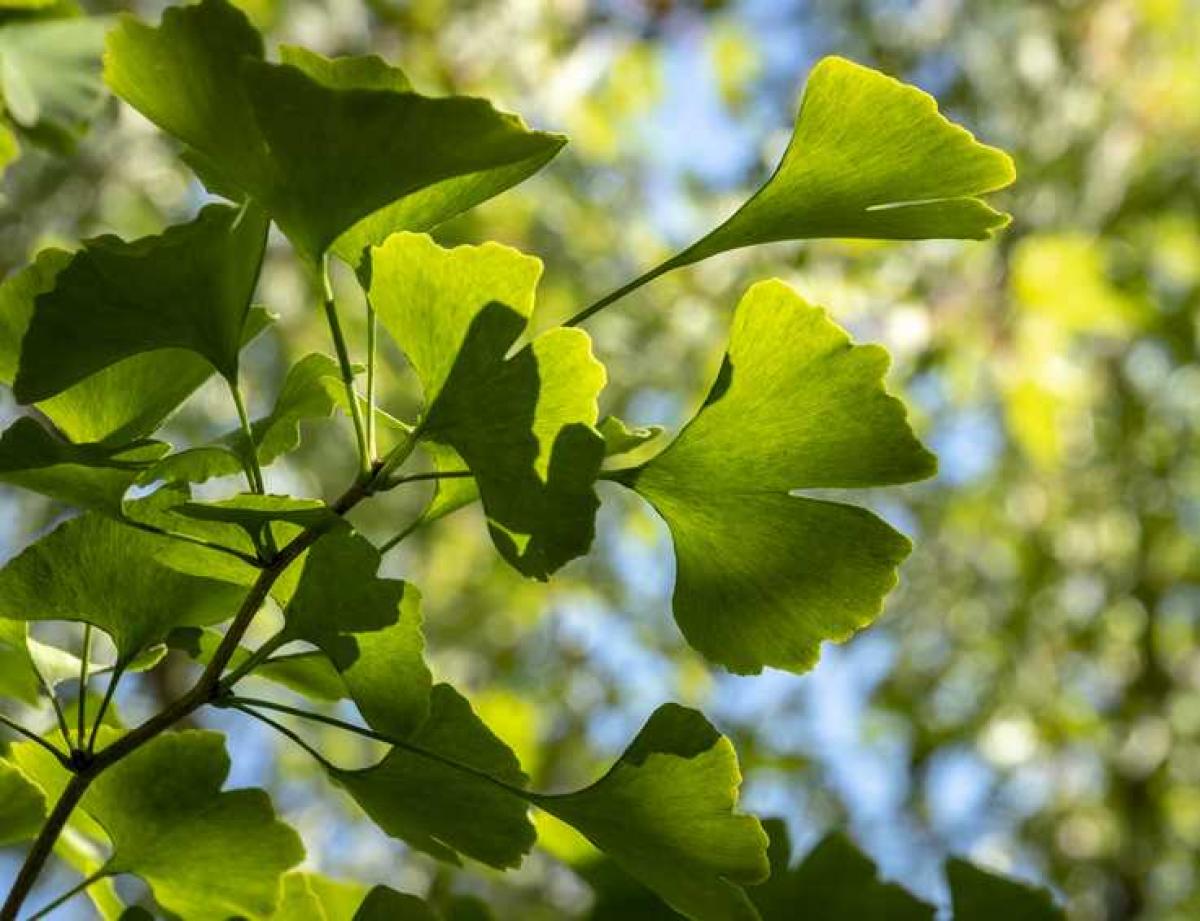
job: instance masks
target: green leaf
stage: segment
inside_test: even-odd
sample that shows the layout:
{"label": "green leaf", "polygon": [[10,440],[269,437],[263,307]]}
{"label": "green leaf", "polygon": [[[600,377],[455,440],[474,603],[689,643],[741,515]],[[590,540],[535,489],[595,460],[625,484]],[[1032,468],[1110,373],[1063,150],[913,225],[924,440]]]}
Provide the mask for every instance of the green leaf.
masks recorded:
{"label": "green leaf", "polygon": [[[406,747],[395,747],[377,765],[359,770],[332,770],[331,775],[386,833],[440,859],[458,864],[460,853],[496,868],[516,867],[532,846],[536,833],[527,816],[527,804],[487,777],[519,789],[527,780],[512,752],[479,720],[465,700],[447,685],[439,684],[432,689],[430,716],[406,741]],[[444,758],[468,768],[447,764]]]}
{"label": "green leaf", "polygon": [[77,445],[58,439],[31,418],[20,418],[0,436],[0,481],[37,492],[78,508],[98,511],[114,517],[122,516],[122,497],[144,471],[170,449],[163,442],[144,440],[119,449],[99,445]]}
{"label": "green leaf", "polygon": [[453,448],[475,476],[494,542],[503,557],[523,574],[542,579],[591,546],[597,501],[593,487],[605,445],[593,427],[597,417],[597,398],[605,380],[604,368],[593,358],[588,337],[579,330],[558,329],[542,334],[510,357],[506,357],[526,328],[541,267],[540,261],[498,244],[444,250],[425,235],[397,234],[372,251],[371,300],[384,327],[403,349],[422,383],[427,405],[417,431],[420,438]]}
{"label": "green leaf", "polygon": [[313,873],[293,871],[283,877],[281,900],[277,909],[270,917],[270,921],[352,921],[358,908],[365,896],[368,887],[362,884],[331,879]]}
{"label": "green leaf", "polygon": [[0,759],[0,846],[8,845],[36,836],[45,818],[46,812],[46,796],[18,767]]}
{"label": "green leaf", "polygon": [[[344,387],[336,361],[326,356],[314,353],[304,357],[290,369],[271,412],[252,423],[251,430],[260,466],[265,467],[298,447],[301,439],[300,425],[302,421],[326,418],[345,401]],[[237,427],[210,443],[171,454],[142,475],[142,482],[202,482],[214,477],[238,474],[243,470],[240,454],[245,441],[241,429]]]}
{"label": "green leaf", "polygon": [[602,420],[597,427],[605,442],[605,456],[610,457],[629,453],[658,438],[665,430],[660,426],[630,427],[622,420],[615,416],[609,415]]}
{"label": "green leaf", "polygon": [[936,911],[898,885],[879,881],[876,865],[857,849],[849,839],[836,832],[828,835],[812,849],[797,867],[789,869],[790,846],[785,823],[775,818],[764,823],[771,840],[770,854],[771,876],[767,882],[750,890],[750,895],[765,921],[789,921],[796,916],[796,906],[805,905],[803,916],[807,921],[841,921],[848,918],[883,919],[890,921],[932,921]]}
{"label": "green leaf", "polygon": [[[242,594],[238,587],[225,582],[183,574],[158,563],[154,558],[172,543],[169,539],[136,530],[93,513],[65,522],[10,561],[0,572],[0,617],[18,621],[64,620],[89,622],[108,633],[117,647],[119,663],[128,664],[140,653],[163,640],[172,628],[183,625],[209,625],[229,618],[236,609]],[[197,555],[219,556],[213,551],[191,547]]]}
{"label": "green leaf", "polygon": [[[253,677],[271,681],[315,700],[333,702],[347,698],[349,692],[341,676],[324,653],[314,650],[280,655],[257,666],[253,672]],[[183,652],[201,664],[208,664],[225,635],[218,630],[190,627],[174,629],[167,639],[167,647]],[[238,667],[251,656],[250,650],[240,645],[230,660],[230,669]]]}
{"label": "green leaf", "polygon": [[533,795],[532,802],[573,826],[679,912],[699,921],[757,917],[741,885],[761,882],[768,874],[766,836],[755,817],[734,813],[741,778],[732,745],[697,712],[670,703],[658,709],[609,772],[592,786],[568,795]]}
{"label": "green leaf", "polygon": [[27,643],[28,637],[28,624],[0,617],[0,696],[19,700],[27,704],[37,704],[39,697],[40,686],[37,678],[37,672]]}
{"label": "green leaf", "polygon": [[81,810],[99,824],[112,843],[113,853],[105,865],[106,874],[134,873],[147,882],[160,906],[189,919],[223,921],[231,916],[269,915],[279,900],[281,876],[305,856],[299,837],[276,817],[264,790],[221,791],[231,766],[221,734],[207,731],[184,731],[160,735],[95,778],[81,802]]}
{"label": "green leaf", "polygon": [[1043,888],[1028,885],[1000,875],[989,872],[960,859],[949,859],[946,865],[950,888],[954,921],[1054,921],[1063,921],[1067,915],[1056,905],[1050,892]]}
{"label": "green leaf", "polygon": [[236,381],[238,360],[266,239],[267,220],[255,209],[241,211],[225,206],[208,206],[193,222],[169,228],[162,234],[129,242],[110,236],[93,238],[57,274],[53,289],[39,296],[25,336],[13,389],[20,403],[43,401],[128,356],[168,348],[188,349],[202,356],[227,379]]}
{"label": "green leaf", "polygon": [[889,359],[883,348],[853,345],[846,333],[779,281],[753,285],[737,307],[727,359],[704,407],[669,447],[645,465],[613,475],[650,501],[670,526],[677,560],[674,615],[689,643],[711,660],[737,673],[758,673],[764,665],[803,672],[815,663],[822,640],[843,640],[875,618],[896,579],[895,569],[911,549],[908,540],[863,508],[788,494],[794,489],[872,486],[907,482],[932,475],[936,462],[909,430],[902,403],[886,394],[881,382]]}
{"label": "green leaf", "polygon": [[[100,442],[121,447],[157,429],[165,419],[214,372],[210,363],[193,352],[179,349],[163,349],[137,355],[115,363],[51,398],[35,405],[65,436],[78,443]],[[35,262],[0,283],[0,382],[12,386],[20,358],[21,343],[33,314],[36,297],[54,290],[57,274],[72,261],[71,253],[49,248],[39,253]],[[271,322],[268,313],[252,308],[243,339],[244,346]]]}
{"label": "green leaf", "polygon": [[330,58],[302,47],[281,44],[279,49],[281,62],[295,67],[323,86],[333,89],[379,90],[399,92],[412,91],[412,85],[401,69],[387,63],[377,55],[349,56]]}
{"label": "green leaf", "polygon": [[314,262],[331,248],[355,265],[366,248],[399,229],[427,229],[523,180],[551,159],[565,142],[561,136],[530,131],[518,118],[500,113],[484,101],[462,97],[434,99],[401,89],[397,72],[356,59],[333,61],[289,50],[282,65],[264,63],[261,39],[243,15],[221,0],[206,0],[197,6],[167,11],[157,29],[126,17],[109,38],[105,74],[113,90],[150,119],[194,149],[193,161],[210,187],[236,198],[239,191],[262,203],[303,256]]}
{"label": "green leaf", "polygon": [[425,901],[413,895],[396,891],[380,884],[371,890],[354,916],[353,921],[439,921],[439,917]]}
{"label": "green leaf", "polygon": [[0,32],[0,87],[8,114],[21,128],[47,130],[66,136],[79,133],[98,112],[105,99],[99,69],[104,34],[110,22],[105,17],[76,17],[5,23]]}
{"label": "green leaf", "polygon": [[969,132],[940,116],[934,97],[880,73],[836,56],[821,60],[809,75],[790,145],[772,177],[725,223],[661,267],[660,272],[698,262],[720,252],[769,242],[813,238],[852,237],[879,239],[986,238],[1009,222],[1009,217],[991,208],[977,196],[1008,186],[1016,177],[1011,159],[1003,151],[978,143]]}

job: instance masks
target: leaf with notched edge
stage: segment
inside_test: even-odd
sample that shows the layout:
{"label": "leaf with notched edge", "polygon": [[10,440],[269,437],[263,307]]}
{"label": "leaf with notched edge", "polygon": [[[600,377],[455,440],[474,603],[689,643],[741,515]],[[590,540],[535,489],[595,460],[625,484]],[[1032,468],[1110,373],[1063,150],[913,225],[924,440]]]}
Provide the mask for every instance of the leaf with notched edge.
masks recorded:
{"label": "leaf with notched edge", "polygon": [[871,513],[856,506],[789,495],[794,488],[856,488],[908,482],[932,475],[936,462],[911,433],[902,404],[884,391],[882,380],[888,359],[881,347],[858,346],[818,308],[810,305],[779,281],[753,285],[737,307],[726,361],[704,407],[665,450],[644,465],[613,475],[647,499],[670,525],[677,559],[674,615],[689,643],[710,659],[738,673],[755,673],[768,666],[803,672],[815,663],[822,640],[843,640],[877,616],[884,596],[896,583],[895,569],[910,550],[909,541]]}

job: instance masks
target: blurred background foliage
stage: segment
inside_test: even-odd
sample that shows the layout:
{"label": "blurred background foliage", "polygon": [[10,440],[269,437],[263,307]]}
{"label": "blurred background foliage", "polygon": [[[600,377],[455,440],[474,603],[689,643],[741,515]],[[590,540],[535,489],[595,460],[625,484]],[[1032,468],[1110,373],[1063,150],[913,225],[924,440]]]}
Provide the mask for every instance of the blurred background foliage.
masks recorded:
{"label": "blurred background foliage", "polygon": [[[376,52],[401,65],[422,92],[483,94],[537,126],[566,132],[573,142],[539,177],[443,228],[443,242],[502,240],[546,261],[537,323],[550,325],[714,225],[768,172],[785,144],[804,74],[821,54],[838,53],[920,85],[983,139],[1014,152],[1020,180],[999,202],[1016,220],[994,243],[782,245],[723,257],[657,281],[589,324],[611,377],[602,408],[638,423],[678,424],[699,401],[716,369],[733,303],[753,280],[778,275],[895,359],[890,379],[942,461],[938,479],[868,502],[917,541],[882,620],[842,647],[828,647],[813,673],[738,678],[712,671],[683,644],[669,615],[672,559],[663,523],[629,494],[607,491],[594,552],[546,586],[520,580],[491,550],[477,510],[466,510],[421,532],[388,558],[388,571],[420,586],[434,671],[463,688],[543,789],[590,781],[656,705],[669,698],[701,707],[735,740],[742,757],[747,808],[785,818],[799,853],[830,827],[844,828],[892,878],[945,905],[940,859],[950,851],[1053,887],[1074,920],[1200,917],[1200,336],[1200,4],[1192,0],[742,0],[728,3],[619,0],[242,0],[268,37],[336,53]],[[22,155],[7,168],[0,207],[0,268],[14,270],[41,248],[104,232],[139,236],[191,215],[205,196],[170,144],[130,109],[88,95],[86,63],[53,65],[81,80],[65,123],[42,130],[28,91],[5,76],[6,127]],[[310,863],[323,871],[425,893],[483,897],[500,918],[633,917],[609,872],[570,831],[541,821],[542,850],[512,874],[434,865],[358,820],[300,753],[228,716],[202,716],[235,735],[235,781],[266,783],[310,844]],[[291,360],[326,346],[316,297],[277,238],[259,292],[280,323],[250,349],[252,403],[267,408]],[[353,464],[343,420],[309,427],[303,449],[266,473],[270,490],[329,496],[351,476]],[[65,513],[35,497],[0,491],[0,542],[7,557]],[[177,444],[212,436],[231,424],[223,393],[200,392],[170,426]],[[190,665],[175,659],[119,700],[126,719],[136,719],[185,683]],[[418,513],[420,496],[390,496],[356,520],[367,534],[385,539]],[[385,406],[411,418],[419,393],[400,355],[388,354]],[[9,29],[70,11],[57,2],[0,15],[0,60],[11,60]],[[331,735],[321,742],[347,762],[373,757],[357,740]],[[86,12],[104,16],[127,6],[97,1]],[[137,13],[156,18],[160,3],[132,3]],[[233,481],[206,485],[208,495],[237,489]]]}

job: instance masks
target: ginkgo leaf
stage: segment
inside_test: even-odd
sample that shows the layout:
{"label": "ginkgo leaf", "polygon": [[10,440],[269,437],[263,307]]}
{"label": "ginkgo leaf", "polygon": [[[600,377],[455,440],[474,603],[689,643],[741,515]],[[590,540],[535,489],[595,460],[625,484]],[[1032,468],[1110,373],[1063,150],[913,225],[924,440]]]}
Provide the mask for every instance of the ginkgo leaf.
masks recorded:
{"label": "ginkgo leaf", "polygon": [[282,65],[264,63],[261,39],[243,15],[221,0],[207,0],[194,7],[168,10],[157,29],[126,17],[108,40],[105,75],[115,92],[165,130],[187,143],[202,177],[220,194],[252,197],[265,207],[303,256],[314,262],[332,247],[354,265],[367,247],[399,229],[427,229],[521,181],[551,159],[564,143],[563,137],[529,130],[517,117],[500,113],[483,100],[458,97],[436,99],[399,89],[399,79],[357,59],[341,64],[290,50]]}
{"label": "ginkgo leaf", "polygon": [[663,427],[657,425],[632,427],[616,416],[609,415],[602,420],[597,427],[605,442],[605,456],[609,457],[629,453],[658,438],[664,431]]}
{"label": "ginkgo leaf", "polygon": [[0,760],[0,846],[12,844],[35,836],[43,823],[46,813],[46,796],[20,769],[4,760]]}
{"label": "ginkgo leaf", "polygon": [[269,917],[269,921],[351,921],[367,894],[367,887],[360,883],[331,879],[314,873],[293,871],[283,877],[280,901],[277,908]]}
{"label": "ginkgo leaf", "polygon": [[767,838],[755,817],[734,812],[741,777],[732,745],[698,712],[668,703],[656,711],[609,772],[589,788],[566,795],[533,795],[533,803],[570,824],[678,911],[700,921],[756,918],[755,910],[740,885],[762,882],[768,875]]}
{"label": "ginkgo leaf", "polygon": [[161,734],[96,777],[81,800],[80,809],[99,826],[112,844],[112,853],[104,866],[105,875],[136,874],[148,883],[158,904],[187,919],[221,921],[233,917],[269,915],[278,902],[282,875],[305,856],[297,833],[277,819],[265,791],[250,789],[222,791],[231,766],[221,734],[207,731],[184,731]]}
{"label": "ginkgo leaf", "polygon": [[281,45],[279,49],[281,62],[296,67],[318,83],[332,89],[380,90],[399,92],[412,91],[411,83],[401,69],[386,62],[377,55],[345,56],[331,58],[299,46]]}
{"label": "ginkgo leaf", "polygon": [[423,900],[413,895],[399,892],[388,887],[380,885],[372,888],[354,916],[353,921],[439,921],[439,915]]}
{"label": "ginkgo leaf", "polygon": [[947,876],[949,881],[954,921],[1063,921],[1067,915],[1056,905],[1050,892],[1044,888],[1032,886],[986,870],[960,859],[949,859],[946,864]]}
{"label": "ginkgo leaf", "polygon": [[34,137],[49,141],[69,140],[79,133],[98,112],[104,100],[100,69],[100,56],[109,19],[97,16],[69,16],[60,18],[6,22],[0,32],[0,87],[7,112],[22,129],[34,132]]}
{"label": "ginkgo leaf", "polygon": [[208,206],[190,223],[174,226],[159,235],[128,242],[109,236],[93,238],[57,273],[53,289],[37,297],[35,309],[22,343],[20,360],[13,389],[20,403],[42,401],[129,356],[166,348],[188,349],[202,356],[227,379],[236,381],[239,356],[266,239],[267,222],[259,210]]}
{"label": "ginkgo leaf", "polygon": [[23,622],[0,618],[0,696],[18,700],[31,705],[38,701],[40,685],[37,679],[37,673],[27,644],[29,627]]}
{"label": "ginkgo leaf", "polygon": [[999,149],[978,143],[967,130],[942,117],[932,96],[874,70],[835,56],[820,60],[808,78],[790,144],[772,177],[724,224],[668,262],[664,270],[694,263],[724,251],[768,242],[812,238],[858,237],[878,239],[985,238],[1008,223],[1009,217],[991,208],[978,197],[1009,185],[1016,176],[1011,158]]}
{"label": "ginkgo leaf", "polygon": [[[67,521],[15,557],[0,572],[0,617],[18,621],[63,620],[89,622],[108,633],[117,648],[119,662],[127,666],[139,653],[163,641],[172,628],[183,625],[210,625],[232,616],[242,596],[238,587],[225,582],[185,574],[157,563],[154,557],[174,542],[160,536],[139,531],[94,513]],[[193,546],[193,553],[218,556],[217,552]]]}
{"label": "ginkgo leaf", "polygon": [[307,553],[300,579],[285,612],[284,636],[289,640],[304,640],[323,650],[345,683],[346,689],[370,727],[402,738],[417,730],[429,715],[431,676],[424,662],[419,593],[406,582],[377,577],[380,553],[368,540],[344,527],[325,537]]}
{"label": "ginkgo leaf", "polygon": [[[214,373],[212,365],[194,352],[181,349],[162,349],[129,357],[103,369],[53,397],[34,405],[67,437],[77,443],[102,443],[122,447],[156,430],[181,403]],[[35,261],[0,284],[0,383],[11,386],[18,370],[22,341],[34,311],[37,297],[53,290],[58,273],[73,260],[70,252],[54,249],[41,250]],[[261,308],[252,308],[244,329],[243,346],[257,336],[272,320]]]}
{"label": "ginkgo leaf", "polygon": [[494,542],[504,558],[524,574],[542,579],[591,546],[597,503],[594,486],[605,442],[595,431],[598,395],[605,382],[605,371],[591,354],[590,341],[580,330],[556,329],[541,335],[509,357],[530,316],[541,263],[499,244],[443,249],[425,235],[401,233],[372,251],[371,300],[384,327],[406,353],[423,386],[427,406],[416,431],[419,438],[452,447],[474,475]]}
{"label": "ginkgo leaf", "polygon": [[475,715],[466,700],[446,684],[433,687],[429,719],[405,739],[405,747],[396,746],[378,764],[361,770],[331,770],[331,777],[346,790],[381,829],[417,849],[456,864],[461,854],[497,868],[516,867],[535,841],[535,831],[527,815],[527,804],[504,787],[521,788],[527,780],[512,752]]}
{"label": "ginkgo leaf", "polygon": [[76,445],[57,438],[31,418],[20,418],[0,436],[0,481],[37,492],[78,508],[99,511],[114,517],[121,517],[123,495],[144,472],[170,449],[164,442],[146,440],[116,449],[95,445]]}
{"label": "ginkgo leaf", "polygon": [[818,308],[810,305],[779,281],[753,285],[736,309],[727,358],[703,408],[668,448],[644,465],[612,475],[646,497],[668,523],[674,541],[677,565],[673,612],[688,642],[710,659],[737,673],[757,673],[764,665],[803,672],[815,663],[822,640],[843,640],[878,616],[884,595],[896,584],[896,568],[910,550],[909,541],[864,508],[788,494],[795,489],[873,486],[908,482],[932,475],[936,462],[911,433],[902,404],[884,391],[882,380],[889,358],[882,348],[857,345]]}
{"label": "ginkgo leaf", "polygon": [[[344,387],[336,361],[324,355],[311,354],[304,357],[290,369],[270,414],[252,423],[251,430],[260,466],[265,467],[298,447],[301,439],[300,422],[325,418],[345,402]],[[243,468],[239,453],[244,445],[244,436],[240,429],[231,430],[210,443],[178,452],[164,458],[142,475],[142,482],[166,481],[199,483],[214,477],[238,474]]]}
{"label": "ginkgo leaf", "polygon": [[767,882],[748,891],[764,921],[789,921],[796,916],[797,906],[803,905],[805,921],[841,921],[848,918],[883,919],[890,921],[933,921],[935,908],[920,900],[899,885],[881,881],[875,864],[844,835],[834,832],[822,839],[797,866],[789,868],[790,845],[785,822],[776,819],[763,822],[770,838],[771,875]]}

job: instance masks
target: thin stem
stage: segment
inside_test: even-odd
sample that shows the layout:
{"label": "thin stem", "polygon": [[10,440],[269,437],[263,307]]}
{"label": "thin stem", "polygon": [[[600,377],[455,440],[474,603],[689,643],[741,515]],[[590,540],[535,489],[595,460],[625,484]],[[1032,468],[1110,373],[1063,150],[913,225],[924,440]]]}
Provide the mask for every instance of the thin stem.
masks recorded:
{"label": "thin stem", "polygon": [[255,556],[224,545],[201,538],[159,527],[148,523],[127,518],[121,518],[122,523],[134,528],[150,533],[189,543],[229,555],[257,568],[262,567],[262,561]]}
{"label": "thin stem", "polygon": [[[97,753],[72,776],[59,800],[27,855],[0,913],[0,921],[13,921],[40,874],[71,813],[93,779],[105,770],[136,751],[200,707],[213,701],[218,693],[220,677],[237,648],[244,634],[278,577],[326,532],[330,525],[325,522],[304,531],[289,543],[259,574],[209,663],[191,690],[159,712]],[[330,507],[336,516],[343,516],[374,491],[378,473],[376,466],[371,477],[354,484]]]}
{"label": "thin stem", "polygon": [[676,267],[675,259],[671,259],[657,266],[630,282],[611,292],[567,320],[564,325],[569,327],[581,324],[603,309]]}
{"label": "thin stem", "polygon": [[77,737],[78,745],[81,749],[84,744],[86,721],[86,710],[88,675],[90,663],[92,632],[92,627],[91,623],[85,623],[82,644],[82,650],[80,660],[79,695],[77,707]]}
{"label": "thin stem", "polygon": [[406,527],[378,547],[378,551],[381,556],[385,555],[396,546],[402,542],[416,530],[420,526],[423,521],[423,517],[418,517]]}
{"label": "thin stem", "polygon": [[[96,716],[87,743],[86,750],[90,755],[94,750],[95,742],[104,717],[127,665],[119,660],[110,674],[110,678]],[[82,749],[83,743],[82,736],[79,743]]]}
{"label": "thin stem", "polygon": [[282,630],[264,642],[239,665],[221,679],[220,686],[224,689],[228,689],[250,673],[259,665],[269,658],[274,652],[288,641],[287,633]]}
{"label": "thin stem", "polygon": [[26,921],[35,921],[46,916],[89,887],[107,875],[106,871],[102,869],[85,878],[79,883],[30,916]]}
{"label": "thin stem", "polygon": [[248,484],[253,492],[260,494],[265,493],[265,482],[258,457],[252,429],[242,393],[237,381],[231,379],[227,381],[232,398],[236,408],[244,441],[242,459]]}
{"label": "thin stem", "polygon": [[302,739],[299,735],[288,728],[281,723],[236,702],[228,704],[233,708],[275,729],[300,747],[316,760],[327,770],[336,771],[337,767],[322,755],[319,751]]}
{"label": "thin stem", "polygon": [[73,750],[73,746],[68,725],[65,714],[52,687],[35,667],[39,683],[43,691],[49,698],[52,704],[60,734],[68,751]]}
{"label": "thin stem", "polygon": [[59,836],[66,824],[71,813],[86,791],[95,773],[87,772],[72,775],[34,842],[0,911],[0,921],[16,921],[18,911],[34,885]]}
{"label": "thin stem", "polygon": [[429,472],[405,475],[394,478],[388,481],[386,485],[388,489],[408,483],[449,479],[468,478],[474,475],[471,471],[434,471]]}
{"label": "thin stem", "polygon": [[41,736],[12,719],[0,713],[0,724],[7,727],[42,747],[49,752],[65,767],[69,770],[71,769],[71,760],[51,743]]}
{"label": "thin stem", "polygon": [[335,300],[330,279],[328,258],[323,256],[321,264],[321,277],[323,289],[324,308],[333,341],[342,379],[345,385],[350,414],[354,427],[360,462],[360,473],[365,476],[372,469],[372,459],[366,434],[366,427],[354,384],[354,374],[345,339],[337,313]]}
{"label": "thin stem", "polygon": [[366,389],[367,414],[366,423],[366,439],[369,458],[373,461],[377,458],[376,411],[376,365],[378,318],[368,295],[366,300],[367,320],[367,356]]}
{"label": "thin stem", "polygon": [[377,741],[382,742],[479,778],[523,799],[530,799],[530,792],[509,784],[485,772],[393,736],[322,714],[266,700],[239,696],[229,699],[228,704],[246,712],[250,706],[273,710],[334,727]]}

